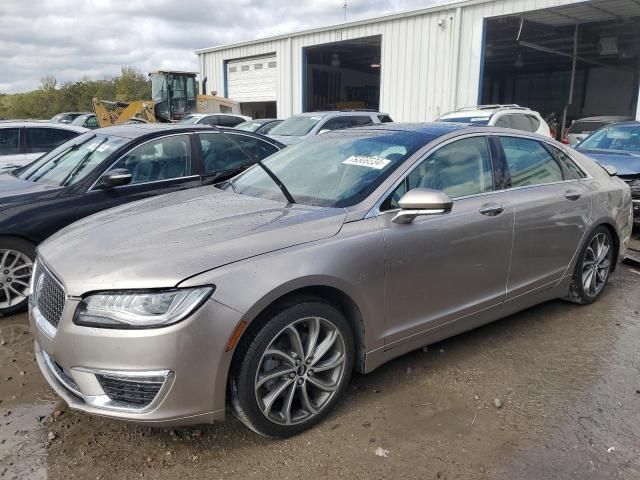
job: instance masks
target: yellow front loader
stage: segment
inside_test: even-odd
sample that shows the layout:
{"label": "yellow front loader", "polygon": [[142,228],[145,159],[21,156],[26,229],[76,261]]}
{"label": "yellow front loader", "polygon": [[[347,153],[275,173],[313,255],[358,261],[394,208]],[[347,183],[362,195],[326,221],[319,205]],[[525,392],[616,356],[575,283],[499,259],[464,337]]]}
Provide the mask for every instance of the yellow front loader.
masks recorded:
{"label": "yellow front loader", "polygon": [[104,127],[135,122],[145,123],[168,122],[175,122],[192,113],[231,113],[240,114],[240,103],[213,95],[197,95],[196,73],[192,72],[166,71],[157,71],[149,74],[151,79],[152,95],[152,100],[138,100],[130,102],[109,101],[93,98],[93,107],[100,127]]}

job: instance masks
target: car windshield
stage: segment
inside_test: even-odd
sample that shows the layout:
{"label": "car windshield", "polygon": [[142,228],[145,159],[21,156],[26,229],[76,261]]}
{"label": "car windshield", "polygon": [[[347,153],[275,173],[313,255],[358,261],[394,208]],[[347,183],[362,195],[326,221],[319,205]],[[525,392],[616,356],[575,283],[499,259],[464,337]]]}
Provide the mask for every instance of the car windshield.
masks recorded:
{"label": "car windshield", "polygon": [[475,117],[472,116],[468,117],[457,117],[441,118],[437,121],[441,122],[445,122],[460,123],[480,125],[488,125],[489,121],[489,117]]}
{"label": "car windshield", "polygon": [[313,128],[322,118],[320,115],[316,116],[300,115],[291,117],[273,128],[270,132],[271,135],[292,136],[303,136],[310,132]]}
{"label": "car windshield", "polygon": [[580,149],[586,149],[609,150],[640,153],[640,123],[634,124],[612,125],[598,130],[586,139],[580,145]]}
{"label": "car windshield", "polygon": [[66,115],[62,114],[58,114],[56,115],[50,119],[50,122],[55,123],[57,123]]}
{"label": "car windshield", "polygon": [[258,130],[262,124],[260,122],[250,121],[246,121],[235,126],[234,128],[237,129],[250,132],[254,132]]}
{"label": "car windshield", "polygon": [[177,123],[186,124],[196,124],[200,117],[198,116],[192,115],[188,115],[184,117]]}
{"label": "car windshield", "polygon": [[[379,132],[337,133],[319,136],[311,140],[287,148],[267,158],[263,163],[267,168],[284,186],[296,203],[318,206],[333,207],[344,207],[354,205],[366,198],[384,179],[408,157],[432,138],[405,132],[388,132]],[[259,165],[255,165],[226,184],[222,188],[231,189],[237,193],[280,201],[284,199],[282,190],[267,171]]]}
{"label": "car windshield", "polygon": [[55,186],[66,186],[75,184],[91,173],[113,152],[129,140],[125,138],[91,133],[87,133],[63,144],[51,152],[45,155],[31,164],[19,170],[15,174],[18,178],[28,181]]}

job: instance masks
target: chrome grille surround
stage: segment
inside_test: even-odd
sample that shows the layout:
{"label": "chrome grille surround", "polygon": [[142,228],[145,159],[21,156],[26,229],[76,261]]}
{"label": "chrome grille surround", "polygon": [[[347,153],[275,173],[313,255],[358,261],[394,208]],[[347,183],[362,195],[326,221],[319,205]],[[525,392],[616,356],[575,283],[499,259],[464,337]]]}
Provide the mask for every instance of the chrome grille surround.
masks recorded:
{"label": "chrome grille surround", "polygon": [[45,334],[51,338],[55,335],[64,311],[66,303],[66,294],[61,282],[45,267],[41,260],[37,259],[34,268],[32,280],[32,285],[30,303],[32,307],[32,313],[37,324],[41,328]]}

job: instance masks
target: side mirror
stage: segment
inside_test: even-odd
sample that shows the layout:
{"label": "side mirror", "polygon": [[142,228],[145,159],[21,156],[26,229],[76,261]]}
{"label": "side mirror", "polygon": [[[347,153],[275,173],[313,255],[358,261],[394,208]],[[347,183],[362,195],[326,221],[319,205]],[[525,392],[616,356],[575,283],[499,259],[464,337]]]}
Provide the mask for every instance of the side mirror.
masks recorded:
{"label": "side mirror", "polygon": [[405,224],[411,223],[417,216],[426,215],[434,215],[443,214],[451,211],[453,203],[451,199],[444,191],[421,188],[415,188],[404,194],[398,203],[401,210],[392,220],[394,223]]}
{"label": "side mirror", "polygon": [[103,175],[98,185],[102,188],[113,188],[119,186],[125,185],[130,183],[132,179],[132,175],[130,171],[124,168],[114,169],[107,172]]}

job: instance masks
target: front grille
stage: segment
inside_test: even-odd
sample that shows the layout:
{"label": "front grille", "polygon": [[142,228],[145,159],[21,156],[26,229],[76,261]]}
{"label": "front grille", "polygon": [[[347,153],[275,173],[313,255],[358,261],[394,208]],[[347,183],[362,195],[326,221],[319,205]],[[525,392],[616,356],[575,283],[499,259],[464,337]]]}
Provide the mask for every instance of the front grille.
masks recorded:
{"label": "front grille", "polygon": [[141,406],[148,406],[154,399],[163,385],[164,378],[154,378],[155,381],[148,381],[147,379],[119,378],[99,374],[95,374],[97,379],[105,393],[112,401],[130,405]]}
{"label": "front grille", "polygon": [[66,296],[63,287],[41,263],[37,261],[34,273],[34,290],[32,294],[35,298],[35,304],[39,312],[50,324],[56,328],[58,327],[64,309]]}

